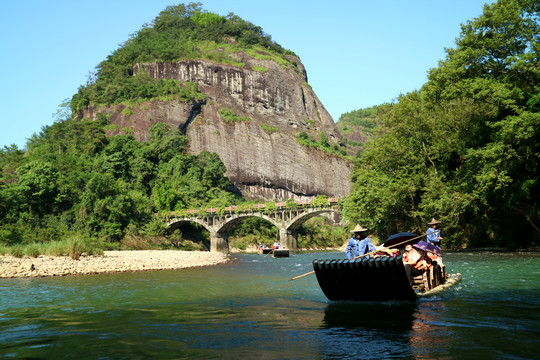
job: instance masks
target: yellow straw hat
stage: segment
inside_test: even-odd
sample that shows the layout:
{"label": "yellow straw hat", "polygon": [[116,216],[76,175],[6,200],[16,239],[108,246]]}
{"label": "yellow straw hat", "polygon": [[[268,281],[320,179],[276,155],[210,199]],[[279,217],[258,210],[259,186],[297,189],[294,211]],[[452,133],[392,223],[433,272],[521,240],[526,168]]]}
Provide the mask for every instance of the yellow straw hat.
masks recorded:
{"label": "yellow straw hat", "polygon": [[359,232],[368,231],[368,229],[362,227],[361,225],[357,224],[353,230],[352,229],[351,233],[355,233]]}

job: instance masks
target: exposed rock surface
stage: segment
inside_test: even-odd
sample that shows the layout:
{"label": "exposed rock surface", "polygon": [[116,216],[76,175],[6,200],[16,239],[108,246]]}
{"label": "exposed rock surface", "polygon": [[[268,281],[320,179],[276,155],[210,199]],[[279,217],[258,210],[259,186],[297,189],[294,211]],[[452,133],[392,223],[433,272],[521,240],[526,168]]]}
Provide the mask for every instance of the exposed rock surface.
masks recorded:
{"label": "exposed rock surface", "polygon": [[[177,100],[166,102],[157,101],[144,103],[125,112],[122,104],[97,110],[90,107],[82,116],[94,118],[98,111],[108,114],[110,122],[119,126],[120,131],[132,132],[136,139],[143,141],[147,139],[148,129],[158,121],[180,128],[191,140],[191,150],[195,155],[205,150],[218,154],[228,169],[226,174],[245,196],[266,199],[282,199],[322,194],[330,196],[346,196],[350,189],[351,162],[337,156],[299,144],[295,136],[303,130],[318,141],[321,132],[325,133],[330,144],[341,144],[342,138],[333,120],[308,84],[304,67],[296,57],[290,57],[298,65],[285,67],[271,60],[256,59],[240,53],[238,59],[247,65],[243,68],[201,60],[138,64],[133,67],[133,72],[145,71],[155,79],[172,78],[183,82],[188,81],[197,83],[199,90],[207,97],[203,103],[195,101],[188,103]],[[217,112],[222,108],[232,109],[238,116],[248,116],[250,121],[226,122]]]}

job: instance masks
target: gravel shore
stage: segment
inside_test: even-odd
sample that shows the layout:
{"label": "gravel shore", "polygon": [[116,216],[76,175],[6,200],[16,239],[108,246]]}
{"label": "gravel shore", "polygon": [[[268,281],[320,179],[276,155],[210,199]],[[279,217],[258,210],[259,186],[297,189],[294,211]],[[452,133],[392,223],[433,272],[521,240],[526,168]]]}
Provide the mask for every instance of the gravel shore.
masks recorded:
{"label": "gravel shore", "polygon": [[227,254],[195,251],[149,250],[140,250],[136,251],[105,251],[103,255],[97,256],[82,256],[77,261],[66,256],[56,257],[46,256],[17,258],[12,256],[0,256],[0,278],[39,277],[105,273],[116,272],[127,272],[151,270],[177,269],[215,265],[225,263],[231,260]]}

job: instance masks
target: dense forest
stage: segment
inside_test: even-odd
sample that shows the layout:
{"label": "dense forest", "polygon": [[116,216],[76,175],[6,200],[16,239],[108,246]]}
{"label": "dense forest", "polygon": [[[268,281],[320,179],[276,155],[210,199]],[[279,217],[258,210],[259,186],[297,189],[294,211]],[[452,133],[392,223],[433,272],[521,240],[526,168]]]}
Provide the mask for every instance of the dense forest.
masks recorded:
{"label": "dense forest", "polygon": [[25,152],[13,147],[5,147],[0,153],[2,176],[0,180],[0,219],[0,243],[4,245],[25,244],[36,242],[49,242],[69,238],[92,238],[114,243],[127,235],[162,235],[165,230],[161,220],[153,215],[157,210],[174,210],[203,206],[225,206],[237,201],[238,196],[231,192],[231,183],[224,175],[226,169],[216,154],[204,152],[196,156],[188,154],[189,139],[176,129],[172,129],[159,122],[151,129],[148,143],[139,143],[131,135],[106,136],[105,132],[109,123],[102,116],[97,121],[74,121],[70,119],[59,121],[45,128],[29,140]]}
{"label": "dense forest", "polygon": [[492,246],[520,248],[539,243],[540,227],[539,157],[540,153],[540,2],[533,0],[500,0],[492,5],[485,5],[483,14],[463,25],[455,47],[446,50],[447,54],[437,68],[429,70],[427,83],[419,90],[400,96],[396,102],[378,107],[377,115],[381,122],[377,137],[367,145],[355,165],[352,176],[353,188],[345,206],[346,217],[369,227],[382,236],[411,229],[424,230],[433,216],[443,223],[444,245],[451,247],[466,245],[473,247]]}

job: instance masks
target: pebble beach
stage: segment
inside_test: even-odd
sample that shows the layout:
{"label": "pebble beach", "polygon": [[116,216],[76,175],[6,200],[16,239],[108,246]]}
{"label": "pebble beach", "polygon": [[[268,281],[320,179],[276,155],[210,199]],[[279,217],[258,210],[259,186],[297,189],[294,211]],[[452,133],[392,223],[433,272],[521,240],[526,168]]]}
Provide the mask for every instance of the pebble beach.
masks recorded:
{"label": "pebble beach", "polygon": [[7,255],[0,256],[0,278],[13,278],[38,277],[95,274],[117,272],[127,272],[172,269],[178,269],[207,266],[222,264],[231,260],[227,254],[195,251],[151,250],[138,250],[136,251],[105,251],[103,255],[93,256],[82,256],[77,260],[64,256],[55,257],[42,255],[36,258],[32,257],[19,258]]}

